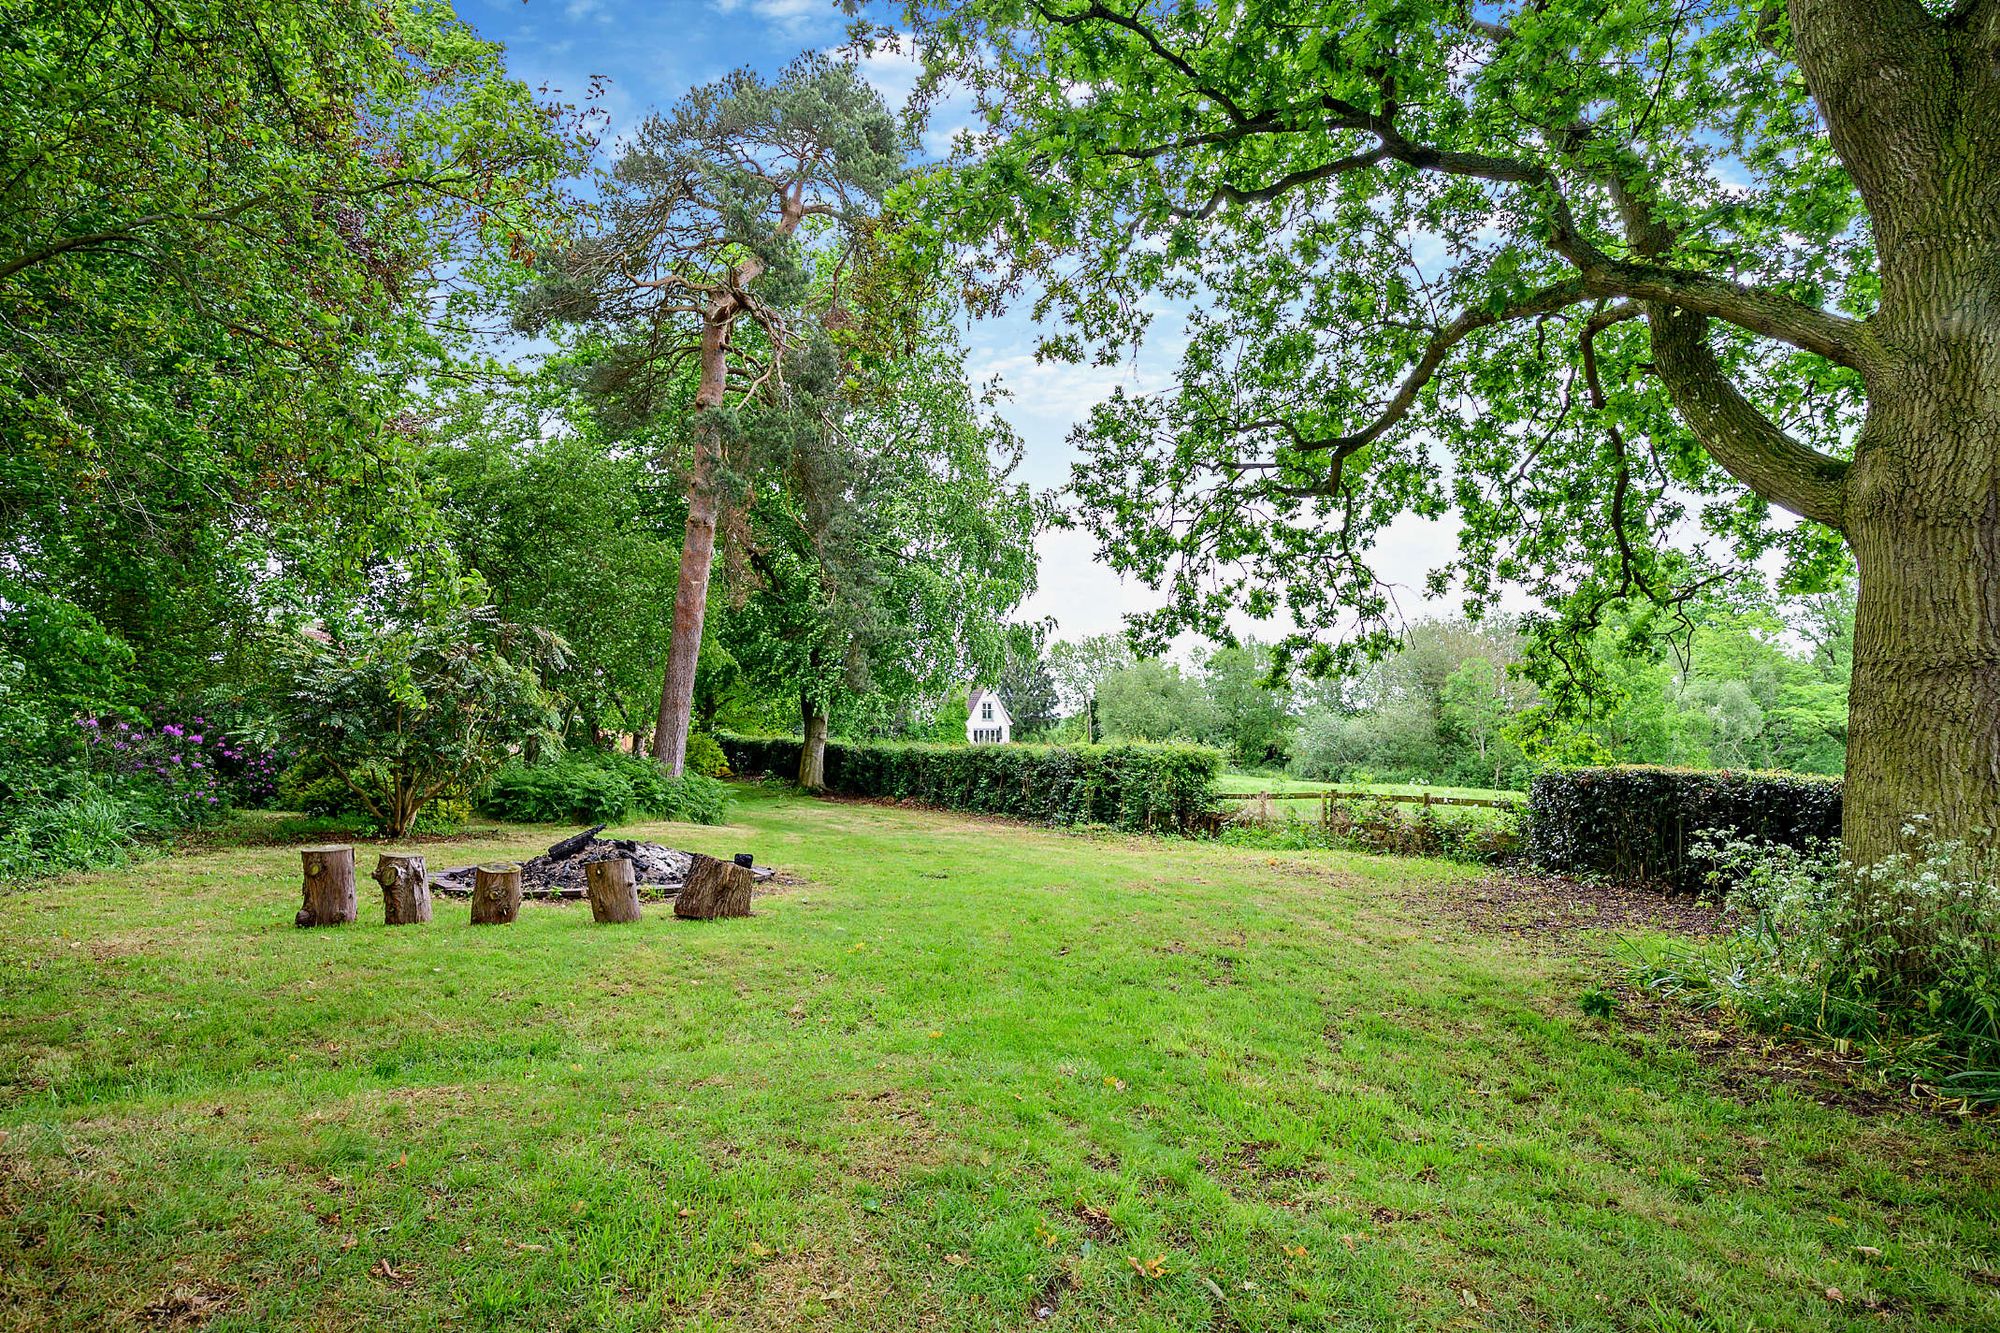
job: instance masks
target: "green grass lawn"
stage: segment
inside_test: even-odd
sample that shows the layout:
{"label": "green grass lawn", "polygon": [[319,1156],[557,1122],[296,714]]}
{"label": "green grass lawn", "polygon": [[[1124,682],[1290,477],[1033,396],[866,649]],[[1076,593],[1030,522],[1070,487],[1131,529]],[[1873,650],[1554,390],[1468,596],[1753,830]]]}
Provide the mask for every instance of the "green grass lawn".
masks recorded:
{"label": "green grass lawn", "polygon": [[[1470,871],[1438,863],[1060,834],[956,816],[742,791],[727,828],[654,827],[649,834],[722,854],[745,849],[795,875],[743,920],[688,924],[653,906],[638,926],[595,927],[583,907],[526,906],[516,926],[469,928],[462,903],[442,902],[432,926],[386,930],[372,901],[354,928],[295,931],[297,852],[234,846],[0,897],[0,1328],[407,1329],[1653,1329],[1998,1328],[1995,1131],[1898,1110],[1860,1115],[1730,1069],[1669,1035],[1581,1013],[1591,953],[1462,928],[1441,904]],[[535,850],[551,831],[515,829],[432,851],[435,864]]]}

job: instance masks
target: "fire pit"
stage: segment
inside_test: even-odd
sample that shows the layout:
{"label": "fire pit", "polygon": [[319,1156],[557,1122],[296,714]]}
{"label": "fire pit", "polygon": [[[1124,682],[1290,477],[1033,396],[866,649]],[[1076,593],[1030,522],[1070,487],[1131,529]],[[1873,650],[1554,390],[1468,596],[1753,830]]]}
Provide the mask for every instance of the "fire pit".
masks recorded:
{"label": "fire pit", "polygon": [[[587,892],[586,865],[620,857],[632,860],[636,885],[656,899],[676,895],[686,881],[692,857],[688,852],[655,843],[623,839],[604,839],[597,836],[605,826],[600,825],[552,845],[546,852],[522,863],[522,896],[549,899],[583,899]],[[436,872],[429,877],[432,893],[467,898],[473,893],[475,867],[470,865]],[[761,883],[776,873],[769,867],[751,866],[752,878]]]}

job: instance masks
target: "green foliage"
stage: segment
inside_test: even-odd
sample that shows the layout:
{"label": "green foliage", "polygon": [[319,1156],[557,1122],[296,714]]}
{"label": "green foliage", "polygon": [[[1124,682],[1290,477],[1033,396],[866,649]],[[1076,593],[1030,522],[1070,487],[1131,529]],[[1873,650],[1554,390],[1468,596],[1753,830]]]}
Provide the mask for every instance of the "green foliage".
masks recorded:
{"label": "green foliage", "polygon": [[728,775],[728,760],[721,746],[713,736],[705,732],[692,732],[688,739],[685,755],[684,766],[686,771],[708,777],[720,778]]}
{"label": "green foliage", "polygon": [[1033,643],[1010,642],[1005,667],[995,681],[994,687],[1013,719],[1014,739],[1022,741],[1046,740],[1059,715],[1060,703],[1055,683],[1044,658]]}
{"label": "green foliage", "polygon": [[1555,872],[1604,875],[1615,879],[1664,884],[1688,892],[1715,887],[1712,867],[1698,854],[1705,838],[1715,834],[1803,849],[1840,836],[1841,782],[1823,777],[1782,773],[1706,771],[1644,766],[1552,770],[1537,776],[1531,788],[1527,854],[1535,864]]}
{"label": "green foliage", "polygon": [[92,617],[129,649],[123,664],[159,698],[227,676],[257,647],[270,610],[287,610],[422,523],[405,466],[402,384],[451,353],[474,296],[559,226],[567,206],[558,180],[580,160],[577,129],[506,75],[499,52],[434,0],[189,0],[169,6],[130,0],[84,5],[20,0],[5,7],[0,99],[0,389],[0,569]]}
{"label": "green foliage", "polygon": [[534,765],[512,762],[499,770],[479,797],[478,806],[487,815],[516,822],[597,824],[624,822],[636,815],[685,822],[710,824],[720,822],[726,799],[722,784],[690,767],[680,778],[671,777],[649,759],[613,752],[571,752],[559,761]]}
{"label": "green foliage", "polygon": [[128,863],[133,842],[141,836],[163,830],[163,820],[157,805],[146,800],[142,792],[87,785],[59,799],[31,799],[9,810],[4,836],[0,836],[0,883],[16,882],[75,871],[114,868]]}
{"label": "green foliage", "polygon": [[474,787],[520,746],[557,742],[557,719],[536,672],[536,662],[561,663],[561,644],[502,625],[489,609],[455,603],[429,610],[417,623],[381,625],[359,616],[338,627],[325,645],[304,637],[286,655],[283,679],[273,694],[271,726],[307,759],[326,766],[392,837],[406,833],[430,800]]}
{"label": "green foliage", "polygon": [[865,374],[828,343],[792,352],[782,396],[739,415],[763,483],[745,518],[752,532],[744,568],[731,576],[741,598],[718,610],[715,639],[734,664],[730,715],[747,729],[766,716],[779,725],[800,725],[806,707],[845,734],[906,732],[943,698],[961,692],[967,680],[997,678],[1021,634],[1006,622],[1035,583],[1034,538],[1044,518],[1044,503],[1012,476],[1021,448],[991,397],[970,386],[962,343],[943,309],[932,309],[916,330],[913,350],[874,362]]}
{"label": "green foliage", "polygon": [[556,359],[539,375],[508,390],[466,393],[447,402],[419,464],[437,488],[439,516],[460,566],[480,573],[495,605],[510,619],[550,630],[569,646],[565,664],[545,674],[544,684],[560,701],[571,739],[584,743],[600,732],[649,730],[657,706],[677,572],[684,507],[672,478],[662,474],[645,431],[621,434],[601,419],[594,399],[578,390],[576,356]]}
{"label": "green foliage", "polygon": [[1725,903],[1738,929],[1716,942],[1636,949],[1630,973],[1638,984],[1684,1003],[1738,1015],[1765,1031],[1801,1034],[1859,1048],[1872,1064],[1895,1083],[1922,1082],[1973,1102],[2000,1102],[2000,863],[1992,854],[1945,842],[1865,868],[1843,867],[1828,842],[1794,846],[1718,837],[1698,849],[1712,885],[1729,888]]}
{"label": "green foliage", "polygon": [[[1028,287],[1052,327],[1041,350],[1058,360],[1104,365],[1149,334],[1166,302],[1186,302],[1175,382],[1159,393],[1114,392],[1091,412],[1071,478],[1080,516],[1117,569],[1163,591],[1161,609],[1138,622],[1148,650],[1189,629],[1220,640],[1244,614],[1297,624],[1280,651],[1328,668],[1393,645],[1394,606],[1374,553],[1398,517],[1455,515],[1459,551],[1430,580],[1491,608],[1505,583],[1522,585],[1549,609],[1529,628],[1543,641],[1578,643],[1621,601],[1670,600],[1727,559],[1783,551],[1792,587],[1823,588],[1842,562],[1838,535],[1816,524],[1772,523],[1767,500],[1819,510],[1799,496],[1838,473],[1861,423],[1865,391],[1854,364],[1803,332],[1872,312],[1881,286],[1867,211],[1827,133],[1825,113],[1845,75],[1803,68],[1786,29],[1810,22],[1822,52],[1848,51],[1858,27],[1831,10],[1769,24],[1770,11],[1711,0],[1692,9],[1276,3],[1025,6],[1014,0],[914,0],[907,8],[933,78],[970,84],[978,130],[952,170],[923,177],[911,206],[963,247],[977,297],[1000,307]],[[1680,406],[1727,395],[1761,409],[1795,440],[1767,461],[1777,428],[1751,442]],[[1533,662],[1554,692],[1590,684],[1587,662]],[[1694,345],[1685,364],[1657,350],[1674,336]]]}
{"label": "green foliage", "polygon": [[1339,849],[1436,858],[1480,864],[1494,864],[1510,858],[1521,846],[1517,820],[1511,809],[1497,812],[1498,817],[1482,817],[1441,807],[1404,807],[1381,801],[1354,800],[1335,804],[1331,823],[1287,809],[1284,824],[1225,823],[1219,839],[1228,845],[1288,850]]}
{"label": "green foliage", "polygon": [[[828,742],[826,758],[827,790],[846,795],[887,798],[1060,825],[1101,824],[1142,831],[1191,832],[1202,825],[1222,763],[1219,752],[1199,747],[1124,745],[1081,747]],[[801,741],[795,738],[754,738],[726,734],[718,737],[736,773],[796,774]]]}
{"label": "green foliage", "polygon": [[1113,742],[1194,743],[1205,740],[1215,731],[1216,715],[1199,677],[1182,671],[1178,665],[1148,657],[1107,673],[1095,683],[1099,737]]}

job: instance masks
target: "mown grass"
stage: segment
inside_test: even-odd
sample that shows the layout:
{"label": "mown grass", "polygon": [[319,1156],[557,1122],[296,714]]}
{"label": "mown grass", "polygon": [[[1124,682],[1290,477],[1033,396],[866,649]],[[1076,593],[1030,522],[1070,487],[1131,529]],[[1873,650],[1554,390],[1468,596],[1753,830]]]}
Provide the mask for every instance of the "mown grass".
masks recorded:
{"label": "mown grass", "polygon": [[1215,789],[1225,792],[1250,793],[1266,792],[1274,796],[1309,796],[1331,789],[1366,792],[1377,795],[1421,795],[1427,792],[1433,796],[1463,799],[1520,800],[1523,793],[1502,789],[1446,786],[1415,783],[1332,783],[1230,771],[1219,775]]}
{"label": "mown grass", "polygon": [[[653,827],[649,835],[719,853],[748,849],[797,877],[733,922],[681,923],[656,906],[638,926],[594,927],[583,908],[528,905],[515,926],[470,928],[454,902],[427,928],[384,929],[372,902],[355,928],[295,931],[296,851],[229,847],[0,899],[0,1327],[275,1329],[1425,1329],[2000,1327],[1991,1126],[1827,1108],[1792,1086],[1739,1086],[1669,1035],[1586,1017],[1575,1001],[1592,965],[1561,950],[1463,930],[1442,907],[1464,868],[1335,853],[1272,856],[1212,845],[1059,834],[941,814],[740,791],[728,828]],[[535,850],[551,831],[513,828],[430,852],[438,863]]]}

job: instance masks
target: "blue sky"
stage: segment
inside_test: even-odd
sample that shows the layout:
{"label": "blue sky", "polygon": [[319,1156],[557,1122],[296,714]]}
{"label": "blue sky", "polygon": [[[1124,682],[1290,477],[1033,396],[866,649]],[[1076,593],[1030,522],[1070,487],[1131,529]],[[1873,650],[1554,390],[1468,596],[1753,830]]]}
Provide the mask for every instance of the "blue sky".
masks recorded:
{"label": "blue sky", "polygon": [[[485,36],[506,43],[511,71],[531,85],[581,99],[593,74],[609,80],[599,104],[609,118],[609,137],[628,131],[650,110],[668,106],[688,89],[743,65],[772,73],[805,49],[839,46],[845,40],[845,19],[830,0],[459,0],[458,12]],[[1019,476],[1039,490],[1065,485],[1073,453],[1068,432],[1117,384],[1146,391],[1163,387],[1172,373],[1177,330],[1163,319],[1149,348],[1119,370],[1035,363],[1035,326],[1021,313],[969,327],[972,374],[981,380],[997,376],[1013,396],[1006,413],[1025,443],[1026,456]],[[1021,613],[1024,619],[1054,618],[1060,638],[1117,630],[1123,614],[1153,607],[1160,599],[1142,586],[1123,581],[1096,559],[1091,539],[1081,532],[1050,532],[1041,541],[1040,588]],[[1449,556],[1448,533],[1414,520],[1386,532],[1378,553],[1384,576],[1411,589],[1403,609],[1414,612],[1424,571]],[[867,74],[894,108],[907,96],[916,72],[907,57],[876,55],[865,64]],[[1246,622],[1237,631],[1274,635]],[[948,143],[948,124],[932,140]]]}

